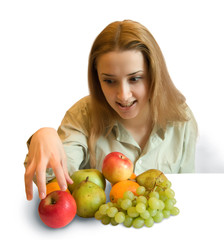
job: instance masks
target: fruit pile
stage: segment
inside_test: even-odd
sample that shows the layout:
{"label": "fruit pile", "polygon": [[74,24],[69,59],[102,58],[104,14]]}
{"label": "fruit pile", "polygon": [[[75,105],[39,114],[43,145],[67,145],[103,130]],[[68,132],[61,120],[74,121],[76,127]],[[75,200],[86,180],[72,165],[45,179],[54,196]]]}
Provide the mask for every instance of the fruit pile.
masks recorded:
{"label": "fruit pile", "polygon": [[[140,228],[144,226],[149,227],[153,226],[154,222],[159,223],[165,218],[167,218],[171,215],[179,215],[179,208],[175,207],[176,201],[174,197],[175,195],[174,191],[170,188],[172,183],[168,180],[163,182],[164,187],[160,185],[155,185],[154,189],[150,191],[144,186],[139,186],[136,190],[136,195],[131,191],[125,191],[122,198],[118,198],[115,202],[109,202],[104,204],[100,206],[99,210],[95,214],[95,218],[101,222],[106,225],[110,223],[115,226],[121,223],[125,226],[128,227]],[[150,176],[154,170],[150,170],[144,173]]]}
{"label": "fruit pile", "polygon": [[[154,222],[158,223],[172,215],[174,216],[179,214],[179,209],[174,205],[176,204],[175,193],[171,188],[171,183],[161,171],[154,169],[147,170],[133,179],[129,178],[133,176],[133,165],[131,161],[121,153],[109,153],[104,160],[102,170],[103,174],[107,180],[111,182],[112,186],[110,193],[110,202],[101,205],[97,212],[95,214],[95,218],[106,225],[111,223],[113,226],[123,223],[124,226],[129,227],[140,228],[144,226],[149,227],[153,226]],[[109,172],[110,166],[117,166]],[[119,157],[122,161],[116,161]],[[122,174],[123,170],[126,174]]]}
{"label": "fruit pile", "polygon": [[[154,169],[148,170],[137,176],[133,172],[133,164],[124,154],[117,152],[112,152],[105,157],[102,167],[102,172],[95,169],[85,169],[74,172],[71,176],[73,184],[68,185],[67,191],[61,191],[56,179],[47,184],[47,197],[41,200],[38,209],[41,220],[48,226],[54,228],[58,228],[63,227],[70,223],[74,218],[76,214],[81,217],[86,218],[94,217],[105,225],[110,224],[114,225],[122,224],[127,227],[141,228],[145,225],[147,227],[152,227],[155,222],[159,223],[165,218],[179,214],[179,210],[176,206],[175,194],[171,187],[171,183],[161,171]],[[110,202],[106,202],[106,196],[105,192],[106,182],[106,178],[111,184],[111,188],[109,196]]]}

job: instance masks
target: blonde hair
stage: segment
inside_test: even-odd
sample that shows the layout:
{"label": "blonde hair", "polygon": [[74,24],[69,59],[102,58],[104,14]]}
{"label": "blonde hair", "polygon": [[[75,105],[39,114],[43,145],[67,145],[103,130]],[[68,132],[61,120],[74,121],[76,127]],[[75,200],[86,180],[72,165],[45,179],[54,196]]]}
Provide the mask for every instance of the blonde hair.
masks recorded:
{"label": "blonde hair", "polygon": [[117,115],[107,102],[100,85],[97,72],[97,59],[103,54],[113,51],[137,50],[142,52],[148,65],[150,86],[150,103],[151,115],[153,120],[153,124],[157,124],[164,129],[165,129],[168,122],[180,122],[188,120],[186,109],[185,97],[180,93],[174,85],[169,75],[163,55],[158,44],[150,32],[142,25],[140,23],[129,20],[122,21],[117,21],[110,24],[98,35],[94,42],[89,56],[88,75],[88,81],[91,100],[91,124],[90,133],[88,141],[90,154],[91,157],[90,162],[91,167],[95,168],[95,144],[99,136],[108,134],[111,130],[116,119]]}

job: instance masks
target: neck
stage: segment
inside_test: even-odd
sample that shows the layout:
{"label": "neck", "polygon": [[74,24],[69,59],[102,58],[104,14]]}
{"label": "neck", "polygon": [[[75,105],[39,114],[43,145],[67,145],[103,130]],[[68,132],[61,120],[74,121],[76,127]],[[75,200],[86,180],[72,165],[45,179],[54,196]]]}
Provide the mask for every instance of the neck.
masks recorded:
{"label": "neck", "polygon": [[129,130],[131,129],[134,130],[148,129],[149,125],[151,125],[152,121],[150,111],[150,109],[148,105],[143,112],[136,117],[132,119],[120,119],[121,124],[126,128]]}
{"label": "neck", "polygon": [[137,118],[125,120],[126,119],[123,119],[120,121],[123,126],[127,129],[138,144],[141,148],[142,150],[148,140],[150,135],[153,128],[152,119],[151,117],[149,107],[147,112],[146,110],[143,114]]}

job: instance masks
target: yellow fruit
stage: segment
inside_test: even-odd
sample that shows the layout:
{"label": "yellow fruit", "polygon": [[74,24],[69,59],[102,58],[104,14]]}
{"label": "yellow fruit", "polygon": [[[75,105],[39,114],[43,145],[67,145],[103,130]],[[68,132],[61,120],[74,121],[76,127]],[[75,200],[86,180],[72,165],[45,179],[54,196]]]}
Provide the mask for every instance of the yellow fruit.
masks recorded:
{"label": "yellow fruit", "polygon": [[105,192],[101,187],[94,183],[90,181],[88,181],[88,177],[83,181],[76,185],[73,191],[72,195],[76,202],[77,206],[77,212],[78,216],[85,218],[89,218],[94,217],[94,216],[96,212],[102,204],[106,203],[106,196]]}
{"label": "yellow fruit", "polygon": [[159,170],[155,169],[151,169],[144,172],[136,177],[136,181],[139,185],[143,186],[148,190],[152,191],[154,190],[156,186],[163,187],[163,184],[168,180],[164,174]]}
{"label": "yellow fruit", "polygon": [[[61,190],[59,185],[58,182],[54,181],[51,182],[46,185],[46,193],[47,195],[52,192],[55,191]],[[66,191],[69,193],[71,192],[67,189]]]}
{"label": "yellow fruit", "polygon": [[137,174],[133,173],[132,174],[129,178],[129,179],[133,179],[133,181],[136,177],[136,175]]}

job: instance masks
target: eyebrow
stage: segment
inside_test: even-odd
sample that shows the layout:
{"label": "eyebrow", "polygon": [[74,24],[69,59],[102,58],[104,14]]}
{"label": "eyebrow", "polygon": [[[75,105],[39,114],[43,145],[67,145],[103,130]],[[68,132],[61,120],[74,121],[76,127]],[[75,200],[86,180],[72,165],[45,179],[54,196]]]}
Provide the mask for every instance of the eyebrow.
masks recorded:
{"label": "eyebrow", "polygon": [[[100,74],[108,77],[115,77],[116,75],[104,73]],[[139,71],[134,72],[127,75],[127,76],[131,76],[141,72],[143,72],[143,70],[139,70]]]}

